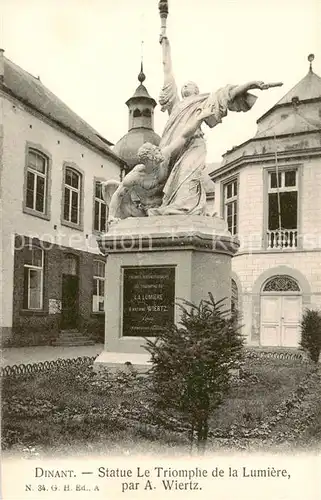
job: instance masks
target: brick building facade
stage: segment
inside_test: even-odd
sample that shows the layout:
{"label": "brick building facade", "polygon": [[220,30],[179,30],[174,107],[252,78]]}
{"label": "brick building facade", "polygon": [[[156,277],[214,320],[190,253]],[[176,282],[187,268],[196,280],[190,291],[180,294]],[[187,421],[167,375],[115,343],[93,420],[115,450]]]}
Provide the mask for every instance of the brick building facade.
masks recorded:
{"label": "brick building facade", "polygon": [[104,322],[104,272],[105,258],[100,254],[96,241],[97,235],[106,230],[107,211],[101,192],[101,180],[120,179],[125,163],[110,149],[111,143],[102,137],[47,89],[41,82],[6,58],[1,51],[0,100],[2,121],[0,138],[1,162],[1,202],[2,222],[1,275],[1,327],[3,340],[14,345],[48,344],[59,341],[61,331],[70,331],[71,335],[86,334],[95,340],[103,340]]}

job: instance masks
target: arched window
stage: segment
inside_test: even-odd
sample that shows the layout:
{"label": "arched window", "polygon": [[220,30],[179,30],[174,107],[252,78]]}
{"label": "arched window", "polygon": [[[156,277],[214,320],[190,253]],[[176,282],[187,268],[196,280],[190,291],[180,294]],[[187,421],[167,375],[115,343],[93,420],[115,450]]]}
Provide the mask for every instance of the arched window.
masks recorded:
{"label": "arched window", "polygon": [[234,312],[238,310],[238,290],[237,285],[234,279],[231,279],[231,308],[232,312]]}
{"label": "arched window", "polygon": [[151,117],[151,110],[147,108],[145,108],[142,113],[143,116],[146,117]]}
{"label": "arched window", "polygon": [[263,288],[263,292],[300,292],[300,288],[297,282],[294,278],[288,276],[282,275],[278,275],[269,279],[265,284]]}
{"label": "arched window", "polygon": [[66,167],[64,177],[64,201],[63,220],[73,224],[80,225],[80,213],[82,178],[81,174],[76,170],[70,167]]}
{"label": "arched window", "polygon": [[133,113],[133,117],[135,118],[137,117],[141,117],[142,115],[141,111],[137,108],[136,108]]}
{"label": "arched window", "polygon": [[25,193],[25,207],[40,214],[45,214],[47,209],[47,200],[48,168],[48,157],[39,151],[29,148],[27,154],[26,190]]}

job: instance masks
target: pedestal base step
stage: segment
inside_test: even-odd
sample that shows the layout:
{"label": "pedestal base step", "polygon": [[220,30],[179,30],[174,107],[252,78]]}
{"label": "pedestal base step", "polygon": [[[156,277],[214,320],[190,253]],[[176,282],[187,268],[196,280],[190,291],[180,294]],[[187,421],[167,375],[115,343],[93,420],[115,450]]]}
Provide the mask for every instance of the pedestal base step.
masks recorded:
{"label": "pedestal base step", "polygon": [[147,354],[132,353],[114,352],[103,351],[94,361],[94,370],[99,371],[104,369],[108,369],[114,371],[118,370],[129,371],[133,369],[141,373],[147,372],[151,367],[150,356]]}

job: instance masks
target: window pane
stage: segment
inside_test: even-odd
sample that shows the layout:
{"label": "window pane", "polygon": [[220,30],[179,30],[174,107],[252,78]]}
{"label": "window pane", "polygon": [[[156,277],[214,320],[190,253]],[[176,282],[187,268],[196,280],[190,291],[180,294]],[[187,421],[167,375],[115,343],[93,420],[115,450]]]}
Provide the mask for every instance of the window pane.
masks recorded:
{"label": "window pane", "polygon": [[92,303],[93,312],[98,312],[99,308],[98,299],[97,295],[93,295],[93,305]]}
{"label": "window pane", "polygon": [[229,203],[227,206],[227,217],[231,217],[232,215],[232,203]]}
{"label": "window pane", "polygon": [[29,151],[28,154],[28,166],[35,169],[36,171],[37,163],[37,156],[35,152],[31,151]]}
{"label": "window pane", "polygon": [[100,231],[104,231],[106,230],[107,218],[107,207],[105,204],[101,204],[101,214],[100,227]]}
{"label": "window pane", "polygon": [[[96,312],[98,311],[98,280],[94,278],[93,281],[93,311]],[[94,261],[94,265],[95,267],[95,263],[98,261]]]}
{"label": "window pane", "polygon": [[278,173],[278,185],[277,183],[277,179],[276,172],[272,172],[270,175],[270,187],[273,188],[281,187],[282,183],[281,182],[281,173]]}
{"label": "window pane", "polygon": [[268,218],[268,229],[271,230],[275,230],[279,228],[278,206],[278,202],[277,193],[270,193],[268,198],[269,202],[268,213],[269,213]]}
{"label": "window pane", "polygon": [[78,193],[74,191],[72,191],[71,194],[71,203],[72,207],[78,207]]}
{"label": "window pane", "polygon": [[234,196],[237,196],[237,181],[234,181],[233,185],[234,183]]}
{"label": "window pane", "polygon": [[[280,192],[280,204],[281,226],[282,229],[297,229],[297,191],[291,191],[289,192]],[[274,230],[279,229],[278,201],[277,193],[269,193],[269,213],[268,230]]]}
{"label": "window pane", "polygon": [[71,213],[70,222],[75,223],[73,224],[78,224],[78,209],[74,207],[71,208]]}
{"label": "window pane", "polygon": [[227,198],[231,198],[232,196],[232,185],[231,183],[226,186],[227,192]]}
{"label": "window pane", "polygon": [[46,161],[44,157],[40,155],[37,155],[36,160],[37,171],[41,172],[41,173],[45,174],[46,170]]}
{"label": "window pane", "polygon": [[71,186],[72,184],[72,172],[71,170],[67,168],[65,172],[65,184],[66,184]]}
{"label": "window pane", "polygon": [[77,172],[72,172],[71,176],[72,184],[71,184],[73,187],[78,189],[79,187],[79,174],[75,173]]}
{"label": "window pane", "polygon": [[71,222],[78,224],[78,193],[74,191],[72,191],[71,194]]}
{"label": "window pane", "polygon": [[99,283],[99,296],[102,296],[103,298],[104,294],[104,280],[100,279],[102,280],[99,280],[98,285]]}
{"label": "window pane", "polygon": [[103,262],[99,262],[98,260],[98,276],[102,277],[103,279],[105,276],[105,264]]}
{"label": "window pane", "polygon": [[94,220],[94,228],[96,231],[100,231],[100,223],[99,225],[100,220],[99,213],[99,209],[100,203],[97,201],[95,201],[95,205]]}
{"label": "window pane", "polygon": [[29,151],[28,156],[28,166],[37,171],[44,174],[46,173],[46,159],[41,155],[33,151]]}
{"label": "window pane", "polygon": [[292,171],[285,171],[285,185],[286,187],[295,186],[296,184],[296,171],[294,170],[290,170]]}
{"label": "window pane", "polygon": [[35,207],[37,211],[44,212],[44,196],[45,184],[45,180],[43,177],[37,176],[37,178],[36,185],[37,183],[36,192],[36,207]]}
{"label": "window pane", "polygon": [[78,224],[78,208],[76,207],[72,207],[71,210],[71,222],[73,223]]}
{"label": "window pane", "polygon": [[64,197],[64,220],[69,221],[70,219],[69,207],[70,199],[70,190],[67,188],[65,188]]}
{"label": "window pane", "polygon": [[34,189],[35,178],[35,174],[31,172],[28,171],[27,176],[27,189],[29,189],[33,191]]}
{"label": "window pane", "polygon": [[95,197],[100,198],[98,199],[103,199],[102,194],[102,187],[101,182],[96,182],[95,187]]}
{"label": "window pane", "polygon": [[105,276],[105,263],[97,260],[94,260],[93,267],[93,273],[95,277],[100,277],[104,278]]}
{"label": "window pane", "polygon": [[103,298],[99,298],[99,312],[103,312],[104,310],[104,300]]}
{"label": "window pane", "polygon": [[236,229],[237,226],[237,216],[236,211],[235,211],[233,219],[233,224]]}
{"label": "window pane", "polygon": [[41,278],[42,274],[41,271],[37,270],[29,269],[29,308],[32,309],[40,309],[41,307]]}
{"label": "window pane", "polygon": [[34,191],[32,190],[27,189],[26,196],[26,205],[27,207],[32,209],[34,208],[33,204],[34,196]]}
{"label": "window pane", "polygon": [[26,206],[29,208],[33,209],[34,207],[34,190],[35,174],[31,173],[33,172],[28,172],[27,175],[27,181],[26,200]]}
{"label": "window pane", "polygon": [[282,228],[287,229],[297,229],[297,191],[286,192],[280,193],[281,214]]}

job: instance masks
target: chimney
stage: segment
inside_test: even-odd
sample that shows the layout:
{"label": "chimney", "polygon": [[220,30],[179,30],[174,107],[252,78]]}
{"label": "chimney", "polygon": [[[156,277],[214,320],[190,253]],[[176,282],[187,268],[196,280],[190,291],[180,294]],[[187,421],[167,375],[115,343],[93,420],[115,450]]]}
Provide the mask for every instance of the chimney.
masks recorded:
{"label": "chimney", "polygon": [[4,49],[1,49],[0,47],[0,83],[4,83]]}

